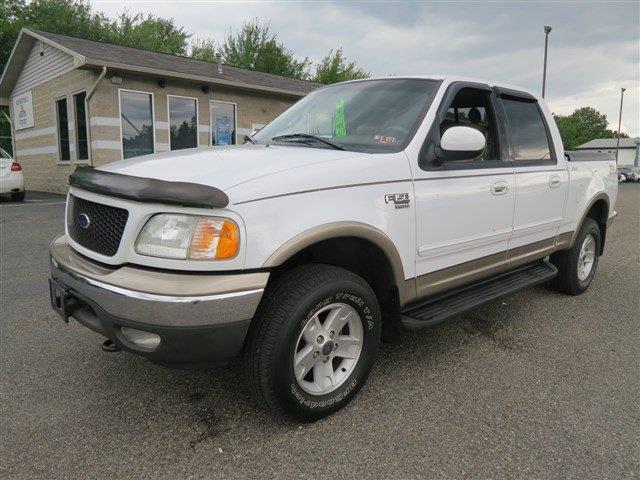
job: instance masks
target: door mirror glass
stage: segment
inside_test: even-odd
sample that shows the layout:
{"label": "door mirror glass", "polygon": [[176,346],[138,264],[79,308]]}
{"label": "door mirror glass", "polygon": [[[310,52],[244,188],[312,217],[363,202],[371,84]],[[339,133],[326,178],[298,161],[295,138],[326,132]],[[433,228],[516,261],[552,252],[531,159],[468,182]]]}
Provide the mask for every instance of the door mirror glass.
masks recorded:
{"label": "door mirror glass", "polygon": [[445,161],[460,160],[471,160],[480,156],[485,148],[486,144],[485,136],[478,130],[474,128],[465,126],[452,126],[445,131],[442,136],[440,146],[437,150],[437,157]]}

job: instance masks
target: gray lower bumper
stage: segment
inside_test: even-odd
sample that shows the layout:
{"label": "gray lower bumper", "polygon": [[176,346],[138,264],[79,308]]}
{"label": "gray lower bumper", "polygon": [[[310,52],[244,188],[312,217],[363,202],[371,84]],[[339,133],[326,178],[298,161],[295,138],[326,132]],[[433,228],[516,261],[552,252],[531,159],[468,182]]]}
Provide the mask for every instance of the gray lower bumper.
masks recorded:
{"label": "gray lower bumper", "polygon": [[[50,255],[52,279],[64,290],[65,303],[71,310],[68,315],[89,328],[113,340],[120,348],[143,355],[156,362],[189,366],[221,363],[238,354],[243,344],[246,333],[260,301],[269,276],[267,272],[240,274],[175,273],[131,267],[108,268],[90,261],[74,252],[61,236],[52,243]],[[127,339],[126,329],[146,332],[160,339],[158,345],[150,349]]]}
{"label": "gray lower bumper", "polygon": [[167,326],[197,326],[221,324],[251,319],[255,313],[270,273],[230,274],[173,273],[125,266],[113,269],[98,265],[77,254],[60,236],[51,245],[51,269],[52,277],[96,303],[112,316],[148,324]]}

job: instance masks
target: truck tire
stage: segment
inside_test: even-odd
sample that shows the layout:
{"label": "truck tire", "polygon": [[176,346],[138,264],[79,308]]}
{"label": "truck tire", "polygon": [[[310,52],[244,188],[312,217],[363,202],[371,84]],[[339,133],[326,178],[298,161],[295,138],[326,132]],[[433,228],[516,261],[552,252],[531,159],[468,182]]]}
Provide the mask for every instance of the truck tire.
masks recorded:
{"label": "truck tire", "polygon": [[11,199],[15,201],[24,201],[25,197],[25,192],[23,191],[21,192],[15,193],[11,195]]}
{"label": "truck tire", "polygon": [[362,278],[347,270],[327,265],[314,264],[298,267],[282,275],[267,290],[252,324],[245,350],[245,364],[250,390],[261,405],[281,416],[313,421],[335,412],[351,401],[365,382],[373,363],[380,343],[381,331],[381,317],[379,304],[373,290]]}
{"label": "truck tire", "polygon": [[596,272],[601,248],[601,231],[596,221],[591,218],[586,218],[572,248],[552,254],[549,260],[558,268],[558,274],[551,282],[552,288],[563,293],[574,295],[582,294],[589,286]]}

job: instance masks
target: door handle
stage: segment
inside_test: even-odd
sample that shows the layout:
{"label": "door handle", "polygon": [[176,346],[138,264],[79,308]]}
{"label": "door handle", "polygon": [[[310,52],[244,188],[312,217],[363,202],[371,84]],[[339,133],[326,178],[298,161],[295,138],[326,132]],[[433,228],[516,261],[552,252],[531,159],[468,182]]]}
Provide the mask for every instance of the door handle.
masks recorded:
{"label": "door handle", "polygon": [[561,185],[562,181],[561,177],[557,175],[553,175],[549,177],[549,179],[548,184],[550,188],[557,188]]}
{"label": "door handle", "polygon": [[503,181],[496,181],[498,182],[494,182],[491,186],[491,191],[493,195],[503,195],[507,193],[509,189],[509,186],[507,182]]}

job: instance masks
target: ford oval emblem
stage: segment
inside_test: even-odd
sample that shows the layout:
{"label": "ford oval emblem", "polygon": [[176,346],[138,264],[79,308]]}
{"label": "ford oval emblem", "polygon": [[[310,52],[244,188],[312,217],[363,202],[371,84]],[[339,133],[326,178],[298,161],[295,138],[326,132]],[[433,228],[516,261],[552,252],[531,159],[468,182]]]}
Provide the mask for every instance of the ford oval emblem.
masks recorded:
{"label": "ford oval emblem", "polygon": [[91,222],[90,218],[85,212],[79,214],[76,218],[76,223],[77,227],[82,229],[86,229],[90,226]]}

